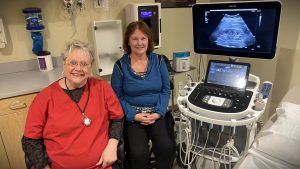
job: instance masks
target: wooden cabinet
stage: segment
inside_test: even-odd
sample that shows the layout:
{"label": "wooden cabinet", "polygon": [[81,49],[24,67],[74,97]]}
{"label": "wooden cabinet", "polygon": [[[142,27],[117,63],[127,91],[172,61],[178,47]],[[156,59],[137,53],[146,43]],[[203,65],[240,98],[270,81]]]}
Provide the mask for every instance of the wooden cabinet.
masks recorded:
{"label": "wooden cabinet", "polygon": [[24,154],[21,144],[21,139],[23,135],[24,127],[28,109],[32,101],[36,94],[30,94],[10,98],[2,99],[0,101],[0,163],[1,169],[25,169]]}
{"label": "wooden cabinet", "polygon": [[9,163],[5,149],[4,144],[2,140],[1,134],[0,137],[1,138],[0,141],[0,166],[1,166],[0,168],[6,169],[10,168]]}

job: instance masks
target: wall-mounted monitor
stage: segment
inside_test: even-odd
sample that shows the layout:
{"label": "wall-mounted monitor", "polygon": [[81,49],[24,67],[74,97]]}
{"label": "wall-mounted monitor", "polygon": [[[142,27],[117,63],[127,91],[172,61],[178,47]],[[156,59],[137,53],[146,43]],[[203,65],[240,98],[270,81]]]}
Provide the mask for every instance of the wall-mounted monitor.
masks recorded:
{"label": "wall-mounted monitor", "polygon": [[270,59],[274,58],[276,50],[277,37],[280,17],[281,5],[280,1],[254,1],[238,2],[234,1],[232,2],[216,3],[196,4],[192,6],[193,24],[194,48],[195,53],[220,55],[255,58]]}

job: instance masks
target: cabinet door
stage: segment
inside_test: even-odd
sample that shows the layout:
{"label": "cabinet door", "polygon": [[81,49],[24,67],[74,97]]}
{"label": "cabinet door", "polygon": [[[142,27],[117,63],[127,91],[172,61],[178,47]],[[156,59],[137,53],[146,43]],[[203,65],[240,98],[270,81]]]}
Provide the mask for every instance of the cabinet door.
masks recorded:
{"label": "cabinet door", "polygon": [[3,139],[1,133],[0,134],[0,168],[3,169],[1,168],[5,169],[9,169],[10,168],[8,159],[5,149],[4,144],[2,140]]}
{"label": "cabinet door", "polygon": [[28,108],[34,98],[35,94],[26,95],[8,99],[0,100],[1,109],[0,110],[0,131],[3,143],[4,150],[6,153],[10,168],[11,169],[25,169],[24,153],[22,149],[21,143],[21,139],[23,135],[24,127],[27,114]]}

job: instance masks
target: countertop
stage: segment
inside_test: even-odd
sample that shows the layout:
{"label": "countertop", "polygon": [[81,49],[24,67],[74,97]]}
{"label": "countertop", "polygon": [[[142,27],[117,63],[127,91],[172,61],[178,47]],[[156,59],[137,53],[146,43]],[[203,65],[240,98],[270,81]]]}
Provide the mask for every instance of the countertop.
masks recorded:
{"label": "countertop", "polygon": [[52,83],[62,77],[62,73],[63,69],[62,67],[57,67],[52,70],[48,71],[31,70],[11,73],[1,74],[0,75],[0,99],[17,96],[27,94],[38,92]]}
{"label": "countertop", "polygon": [[[61,78],[63,69],[62,66],[62,57],[53,57],[53,61],[54,69],[50,71],[39,71],[35,59],[27,61],[21,61],[17,62],[5,63],[0,64],[0,99],[18,96],[33,93],[39,92],[44,88],[48,86],[55,81]],[[171,71],[171,75],[178,74]],[[110,79],[110,75],[107,78],[108,82]],[[193,67],[191,67],[191,70],[196,69]],[[99,78],[98,76],[95,77]],[[101,79],[105,78],[106,76]]]}

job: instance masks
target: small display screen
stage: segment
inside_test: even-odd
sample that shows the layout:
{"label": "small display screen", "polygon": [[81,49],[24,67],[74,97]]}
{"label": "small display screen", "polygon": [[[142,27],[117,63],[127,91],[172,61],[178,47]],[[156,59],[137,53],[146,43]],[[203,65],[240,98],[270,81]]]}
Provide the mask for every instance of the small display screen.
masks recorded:
{"label": "small display screen", "polygon": [[245,90],[249,74],[250,66],[250,64],[246,63],[233,62],[217,61],[211,60],[209,63],[207,72],[206,77],[205,83],[211,85],[221,86],[228,87],[239,90],[239,91],[243,91]]}
{"label": "small display screen", "polygon": [[153,12],[151,11],[141,11],[140,16],[141,18],[145,18],[152,17],[153,16]]}
{"label": "small display screen", "polygon": [[197,0],[155,0],[155,2],[161,3],[161,7],[164,8],[173,8],[186,7],[190,7],[197,2],[195,1]]}
{"label": "small display screen", "polygon": [[138,12],[139,16],[138,15],[138,20],[144,21],[149,27],[151,30],[153,34],[154,46],[158,46],[160,43],[159,44],[160,36],[160,21],[159,10],[159,6],[157,5],[147,5],[143,6],[139,6],[138,8]]}

